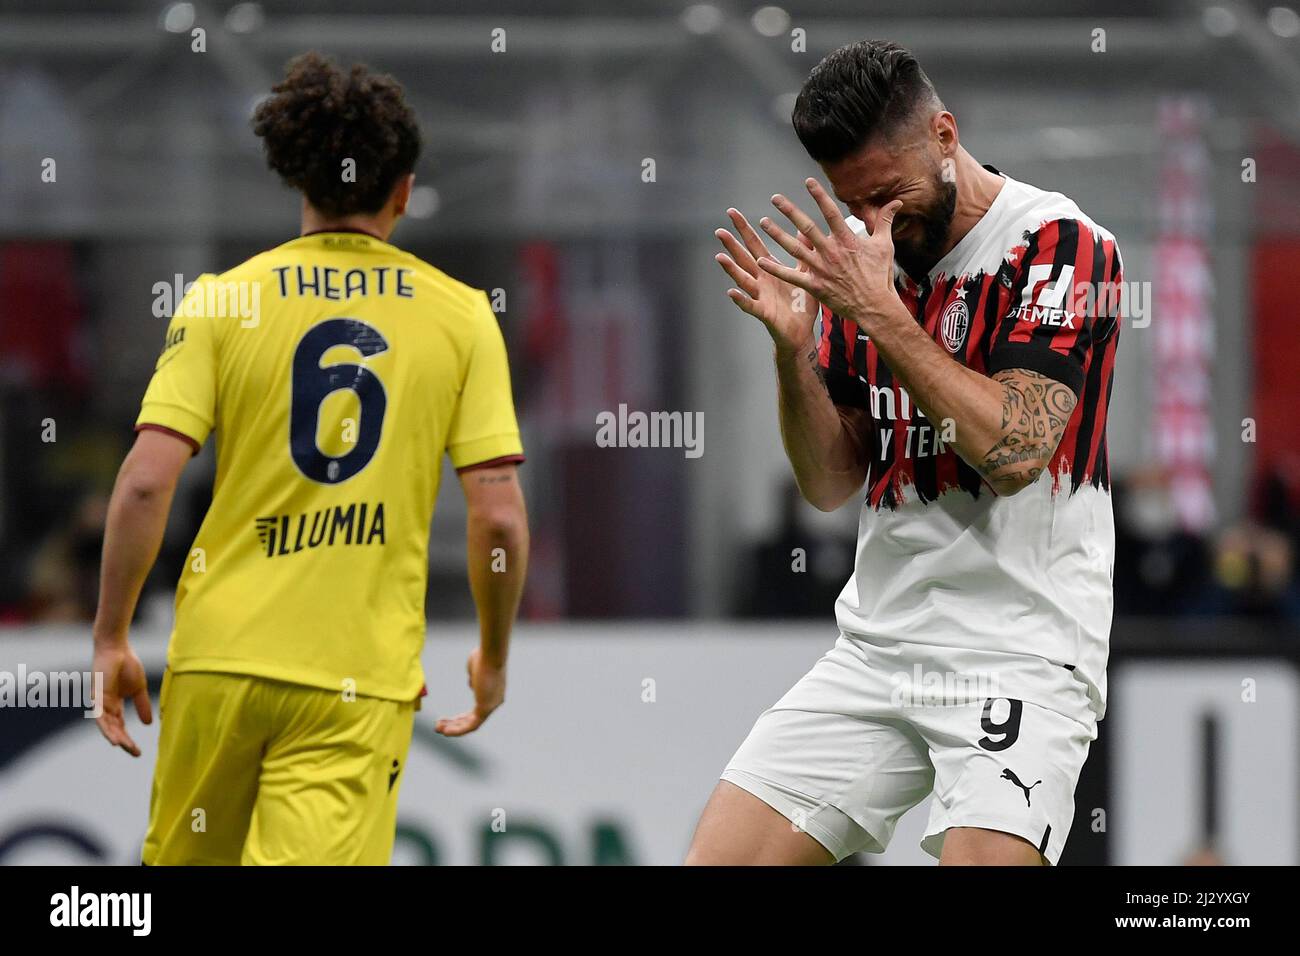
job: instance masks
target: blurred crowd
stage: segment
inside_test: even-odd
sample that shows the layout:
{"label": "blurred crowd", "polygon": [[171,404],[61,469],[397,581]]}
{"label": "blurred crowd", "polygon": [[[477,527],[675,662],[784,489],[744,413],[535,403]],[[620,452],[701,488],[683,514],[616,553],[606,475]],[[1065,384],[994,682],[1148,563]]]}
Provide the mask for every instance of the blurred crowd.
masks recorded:
{"label": "blurred crowd", "polygon": [[1244,518],[1207,535],[1195,535],[1181,528],[1173,508],[1166,476],[1157,469],[1134,472],[1115,482],[1116,554],[1115,584],[1116,614],[1207,616],[1227,615],[1279,621],[1300,621],[1300,579],[1295,558],[1300,541],[1300,466],[1270,468],[1257,480]]}

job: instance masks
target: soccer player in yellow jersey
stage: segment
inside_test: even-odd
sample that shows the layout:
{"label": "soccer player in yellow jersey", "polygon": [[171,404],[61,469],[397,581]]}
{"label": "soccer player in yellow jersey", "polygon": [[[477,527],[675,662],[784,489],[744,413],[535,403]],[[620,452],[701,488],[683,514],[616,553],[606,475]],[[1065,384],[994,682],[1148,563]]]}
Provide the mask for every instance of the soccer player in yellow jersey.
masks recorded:
{"label": "soccer player in yellow jersey", "polygon": [[528,561],[526,515],[515,468],[523,459],[502,335],[486,296],[386,242],[410,197],[421,137],[397,82],[357,66],[346,72],[315,53],[291,61],[286,77],[257,109],[254,122],[271,168],[302,194],[302,235],[219,275],[200,277],[175,312],[136,424],[138,436],[119,473],[108,514],[93,666],[105,679],[101,730],[109,742],[140,755],[124,724],[123,701],[131,700],[144,724],[152,721],[144,671],[127,641],[128,626],[144,579],[157,554],[179,472],[212,433],[218,463],[213,498],[177,587],[175,624],[160,701],[161,738],[142,859],[145,864],[387,864],[394,840],[398,786],[421,693],[428,536],[444,450],[457,470],[468,502],[468,569],[482,636],[468,663],[475,708],[436,724],[449,737],[474,731],[504,699],[506,652]]}

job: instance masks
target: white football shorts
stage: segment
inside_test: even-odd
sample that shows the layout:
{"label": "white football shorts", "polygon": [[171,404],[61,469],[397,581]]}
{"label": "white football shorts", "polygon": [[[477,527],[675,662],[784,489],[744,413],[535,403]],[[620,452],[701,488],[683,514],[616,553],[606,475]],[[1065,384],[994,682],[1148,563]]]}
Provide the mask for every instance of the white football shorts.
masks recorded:
{"label": "white football shorts", "polygon": [[839,861],[856,852],[884,852],[901,816],[932,793],[935,797],[921,847],[938,859],[949,827],[978,827],[1014,834],[1031,843],[1054,866],[1060,857],[1074,817],[1074,790],[1097,726],[1084,689],[1062,666],[1041,662],[1044,692],[1018,696],[1024,685],[1025,668],[1009,680],[1011,696],[996,696],[998,674],[950,668],[955,659],[968,667],[985,668],[989,659],[954,654],[943,667],[926,649],[883,646],[842,634],[835,645],[778,703],[762,714],[721,777],[760,798],[825,847]]}

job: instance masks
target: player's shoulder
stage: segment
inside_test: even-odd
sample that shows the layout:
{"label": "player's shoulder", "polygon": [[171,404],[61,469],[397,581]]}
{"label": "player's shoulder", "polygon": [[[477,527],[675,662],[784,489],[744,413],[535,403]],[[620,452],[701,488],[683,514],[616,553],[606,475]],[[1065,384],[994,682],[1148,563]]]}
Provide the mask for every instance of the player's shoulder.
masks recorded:
{"label": "player's shoulder", "polygon": [[265,250],[250,257],[224,271],[210,276],[211,281],[226,282],[249,281],[264,281],[270,274],[272,269],[285,257],[284,245]]}
{"label": "player's shoulder", "polygon": [[396,250],[404,265],[411,269],[413,281],[422,286],[439,301],[439,305],[464,315],[467,320],[482,316],[484,302],[488,299],[485,291],[453,277],[434,265],[405,250]]}
{"label": "player's shoulder", "polygon": [[241,298],[237,290],[218,273],[202,273],[191,282],[185,284],[183,294],[176,298],[171,314],[173,323],[195,325],[199,323],[218,324],[217,320],[227,318],[238,309]]}
{"label": "player's shoulder", "polygon": [[1092,218],[1070,197],[1060,192],[1043,189],[1005,176],[1006,201],[1002,205],[1002,233],[1011,241],[1010,245],[1025,245],[1035,236],[1055,241],[1061,234],[1062,228],[1086,231],[1095,240],[1113,244],[1116,240],[1114,234]]}
{"label": "player's shoulder", "polygon": [[276,249],[270,249],[255,255],[223,271],[214,273],[206,273],[197,278],[194,283],[195,288],[204,287],[237,292],[241,289],[248,290],[253,286],[266,283],[272,274],[271,270],[277,264]]}
{"label": "player's shoulder", "polygon": [[225,271],[202,273],[187,286],[186,294],[176,312],[190,319],[201,318],[210,321],[214,328],[221,329],[234,319],[244,323],[255,317],[260,305],[260,286],[263,280],[261,273],[266,267],[257,261],[262,256],[256,256]]}

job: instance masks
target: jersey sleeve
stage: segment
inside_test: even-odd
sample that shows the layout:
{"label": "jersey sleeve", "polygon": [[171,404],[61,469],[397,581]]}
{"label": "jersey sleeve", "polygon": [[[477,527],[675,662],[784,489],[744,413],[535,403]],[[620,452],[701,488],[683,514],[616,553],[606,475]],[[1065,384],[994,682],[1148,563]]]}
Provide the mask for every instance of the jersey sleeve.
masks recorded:
{"label": "jersey sleeve", "polygon": [[818,361],[828,392],[834,404],[864,409],[867,405],[863,385],[851,365],[849,343],[856,340],[856,325],[837,316],[824,306],[820,306],[819,319],[820,327]]}
{"label": "jersey sleeve", "polygon": [[1011,283],[1010,307],[994,332],[987,367],[989,375],[1010,368],[1026,368],[1065,384],[1078,395],[1083,387],[1085,366],[1095,345],[1113,331],[1118,315],[1118,294],[1123,277],[1115,239],[1103,236],[1078,219],[1058,219],[1045,224],[1032,234]]}
{"label": "jersey sleeve", "polygon": [[167,329],[163,347],[143,399],[135,430],[155,429],[172,434],[188,442],[196,454],[205,442],[215,423],[216,402],[217,357],[213,319],[202,307],[207,282],[217,277],[209,274],[199,277],[177,307]]}
{"label": "jersey sleeve", "polygon": [[447,445],[452,464],[458,471],[524,460],[513,401],[505,343],[497,320],[485,296],[480,294],[474,317],[474,335],[464,382],[450,428]]}

